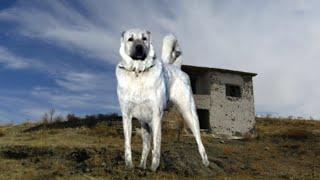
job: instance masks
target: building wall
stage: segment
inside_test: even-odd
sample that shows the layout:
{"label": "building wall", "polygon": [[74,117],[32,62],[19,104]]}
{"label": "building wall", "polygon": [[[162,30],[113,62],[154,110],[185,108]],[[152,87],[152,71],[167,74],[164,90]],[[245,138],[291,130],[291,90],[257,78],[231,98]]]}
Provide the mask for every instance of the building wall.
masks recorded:
{"label": "building wall", "polygon": [[[214,71],[200,71],[196,68],[195,71],[186,71],[190,77],[193,84],[195,103],[199,113],[204,112],[201,110],[209,110],[209,130],[218,135],[226,135],[227,137],[234,136],[255,136],[255,118],[254,99],[252,79],[252,75]],[[165,114],[164,121],[171,128],[176,128],[181,126],[182,118],[176,108],[170,108]],[[239,85],[241,88],[241,98],[229,97],[226,96],[226,91],[225,84]],[[199,115],[199,121],[206,122],[208,121],[205,119],[201,119],[201,117],[207,117]]]}
{"label": "building wall", "polygon": [[[241,136],[254,133],[255,119],[254,100],[252,78],[253,77],[244,75],[216,72],[211,72],[211,88],[210,111],[210,123],[212,131],[217,134],[230,135],[237,136]],[[241,89],[241,98],[231,97],[226,97],[226,88],[225,84],[239,85]]]}

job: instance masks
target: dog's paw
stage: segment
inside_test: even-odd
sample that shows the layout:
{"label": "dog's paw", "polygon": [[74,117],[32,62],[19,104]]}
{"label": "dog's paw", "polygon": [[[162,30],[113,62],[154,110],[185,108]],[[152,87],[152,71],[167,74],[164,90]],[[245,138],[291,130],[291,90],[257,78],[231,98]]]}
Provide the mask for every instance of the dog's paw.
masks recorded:
{"label": "dog's paw", "polygon": [[159,166],[160,161],[158,160],[160,159],[153,159],[152,164],[150,170],[151,168],[151,171],[155,172]]}
{"label": "dog's paw", "polygon": [[146,164],[142,162],[139,164],[139,168],[144,169],[146,169]]}
{"label": "dog's paw", "polygon": [[134,166],[132,162],[133,161],[129,162],[131,161],[127,161],[126,164],[126,169],[129,169],[130,170],[134,168]]}
{"label": "dog's paw", "polygon": [[203,159],[202,162],[205,167],[209,167],[210,163],[208,160],[209,159]]}
{"label": "dog's paw", "polygon": [[151,165],[151,166],[150,170],[154,172],[156,172],[159,165]]}

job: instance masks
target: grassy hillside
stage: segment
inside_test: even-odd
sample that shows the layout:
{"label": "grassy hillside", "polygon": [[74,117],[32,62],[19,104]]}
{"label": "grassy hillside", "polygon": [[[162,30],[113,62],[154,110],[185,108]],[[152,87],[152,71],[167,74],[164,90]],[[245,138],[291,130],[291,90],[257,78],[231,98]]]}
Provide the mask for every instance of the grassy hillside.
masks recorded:
{"label": "grassy hillside", "polygon": [[[257,128],[259,135],[257,139],[231,140],[214,139],[210,134],[203,134],[203,139],[211,164],[209,168],[203,167],[193,137],[185,134],[177,142],[177,134],[176,130],[163,129],[162,156],[159,170],[155,173],[148,170],[139,169],[127,170],[124,165],[123,140],[121,123],[115,116],[91,123],[81,122],[60,122],[45,124],[29,124],[0,126],[0,179],[103,179],[107,178],[122,179],[148,179],[153,178],[160,179],[164,178],[175,179],[186,177],[191,178],[213,178],[222,179],[226,178],[235,179],[320,179],[320,122],[312,121],[306,121],[267,119],[257,119]],[[135,165],[139,164],[141,149],[141,139],[138,133],[133,134],[133,156]]]}

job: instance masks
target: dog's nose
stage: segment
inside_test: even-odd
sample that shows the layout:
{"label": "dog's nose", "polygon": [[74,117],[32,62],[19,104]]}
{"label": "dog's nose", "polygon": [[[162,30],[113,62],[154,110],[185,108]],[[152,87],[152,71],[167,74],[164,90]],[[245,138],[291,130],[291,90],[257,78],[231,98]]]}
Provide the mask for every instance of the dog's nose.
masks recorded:
{"label": "dog's nose", "polygon": [[138,54],[142,54],[143,50],[143,46],[139,44],[137,45],[136,45],[135,49]]}

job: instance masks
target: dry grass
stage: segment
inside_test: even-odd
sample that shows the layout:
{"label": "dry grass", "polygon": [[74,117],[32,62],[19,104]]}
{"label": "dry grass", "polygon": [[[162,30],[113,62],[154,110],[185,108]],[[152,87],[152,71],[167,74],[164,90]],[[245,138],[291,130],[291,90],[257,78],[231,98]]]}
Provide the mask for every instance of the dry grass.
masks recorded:
{"label": "dry grass", "polygon": [[224,146],[223,148],[223,152],[225,155],[229,155],[235,152],[234,147],[230,146]]}
{"label": "dry grass", "polygon": [[285,129],[281,135],[284,137],[288,138],[297,139],[306,139],[312,136],[314,134],[308,130],[300,128],[291,128],[289,129]]}
{"label": "dry grass", "polygon": [[[181,136],[177,142],[177,129],[163,129],[162,148],[162,153],[159,171],[155,173],[137,168],[131,171],[125,170],[124,161],[122,123],[113,124],[106,121],[98,122],[93,126],[85,126],[85,123],[71,122],[72,126],[63,122],[44,127],[36,124],[30,125],[26,124],[13,126],[0,127],[0,131],[6,134],[0,138],[0,179],[18,179],[23,177],[27,179],[156,179],[170,179],[193,178],[206,179],[210,178],[225,179],[320,179],[320,172],[320,130],[320,122],[312,121],[304,121],[265,119],[257,118],[258,139],[226,140],[214,139],[209,136],[203,136],[203,141],[206,148],[211,165],[208,169],[202,166],[196,143],[193,136]],[[134,164],[138,166],[141,153],[141,137],[134,132],[132,139]],[[30,132],[25,130],[39,126]]]}
{"label": "dry grass", "polygon": [[109,136],[114,137],[121,136],[122,134],[122,132],[121,132],[116,128],[112,126],[110,126],[106,124],[99,124],[94,127],[90,129],[89,133],[92,135],[101,136]]}

